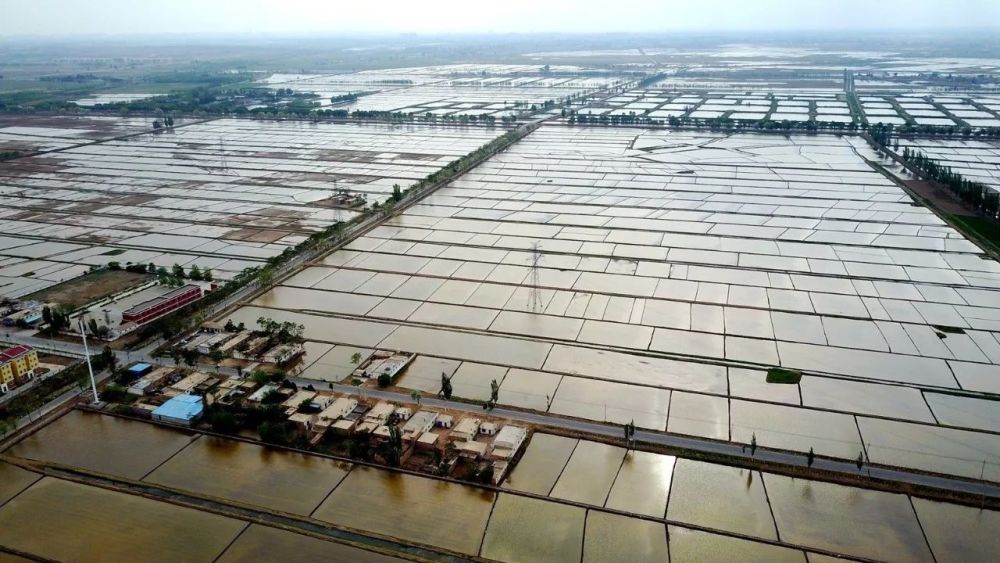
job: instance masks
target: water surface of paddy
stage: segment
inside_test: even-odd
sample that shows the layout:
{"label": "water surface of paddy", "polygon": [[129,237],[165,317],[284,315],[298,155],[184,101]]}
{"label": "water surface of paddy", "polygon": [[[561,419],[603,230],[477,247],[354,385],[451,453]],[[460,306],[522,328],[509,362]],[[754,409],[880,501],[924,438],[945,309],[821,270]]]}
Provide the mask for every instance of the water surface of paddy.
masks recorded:
{"label": "water surface of paddy", "polygon": [[667,514],[668,519],[769,539],[777,539],[774,522],[771,516],[761,474],[757,471],[713,464],[680,458],[674,468]]}
{"label": "water surface of paddy", "polygon": [[1000,550],[1000,512],[913,498],[912,502],[934,556],[939,563],[958,563],[995,560]]}
{"label": "water surface of paddy", "polygon": [[535,432],[532,436],[525,452],[518,463],[507,477],[503,486],[515,490],[547,496],[552,489],[577,445],[579,440]]}
{"label": "water surface of paddy", "polygon": [[803,552],[788,548],[736,538],[672,526],[668,526],[671,561],[696,561],[700,563],[726,563],[736,561],[752,563],[806,563],[806,557]]}
{"label": "water surface of paddy", "polygon": [[180,430],[166,429],[149,424],[143,424],[115,417],[73,410],[12,447],[7,453],[20,457],[63,464],[133,479],[140,479],[180,450],[194,439],[194,435]]}
{"label": "water surface of paddy", "polygon": [[326,496],[343,478],[350,468],[349,464],[319,457],[272,449],[257,445],[209,436],[202,436],[146,477],[146,481],[212,496],[260,506],[284,512],[307,515],[313,511]]}
{"label": "water surface of paddy", "polygon": [[478,489],[405,474],[397,474],[366,467],[356,467],[315,511],[312,517],[339,525],[363,530],[468,554],[477,553],[489,517],[494,495]]}
{"label": "water surface of paddy", "polygon": [[664,515],[670,489],[676,457],[639,451],[633,451],[626,454],[610,492],[605,507],[660,518]]}
{"label": "water surface of paddy", "polygon": [[595,506],[603,506],[624,458],[625,449],[592,441],[580,441],[562,472],[550,494],[554,497],[589,504]]}
{"label": "water surface of paddy", "polygon": [[592,510],[587,512],[583,554],[583,563],[615,563],[623,561],[668,561],[668,555],[666,529],[665,524]]}
{"label": "water surface of paddy", "polygon": [[777,526],[783,540],[852,555],[886,561],[933,561],[910,502],[905,495],[866,490],[829,483],[796,479],[766,473],[764,479]]}
{"label": "water surface of paddy", "polygon": [[243,521],[140,497],[51,478],[43,478],[0,509],[0,544],[43,557],[67,561],[134,561],[138,557],[144,561],[210,561],[220,554],[246,525]]}
{"label": "water surface of paddy", "polygon": [[259,561],[280,561],[284,563],[305,563],[317,561],[349,561],[353,563],[393,563],[405,560],[364,550],[351,546],[265,526],[251,524],[216,561],[220,563],[249,563]]}
{"label": "water surface of paddy", "polygon": [[0,462],[0,505],[1,505],[24,490],[29,486],[41,478],[40,474],[34,473],[8,463]]}
{"label": "water surface of paddy", "polygon": [[481,557],[506,561],[538,561],[576,563],[580,561],[584,531],[586,509],[537,499],[502,493],[498,496],[483,542]]}

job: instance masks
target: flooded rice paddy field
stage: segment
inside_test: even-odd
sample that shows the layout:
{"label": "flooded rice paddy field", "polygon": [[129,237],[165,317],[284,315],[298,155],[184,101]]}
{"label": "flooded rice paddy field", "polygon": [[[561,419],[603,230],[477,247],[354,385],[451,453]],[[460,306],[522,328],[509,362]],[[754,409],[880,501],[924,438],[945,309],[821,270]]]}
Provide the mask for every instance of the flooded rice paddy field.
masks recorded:
{"label": "flooded rice paddy field", "polygon": [[[985,479],[1000,481],[1000,439],[993,400],[1000,391],[1000,264],[984,258],[981,250],[864,162],[872,153],[857,140],[830,136],[784,138],[748,135],[683,134],[658,131],[546,127],[235,313],[232,319],[250,323],[262,314],[305,324],[308,339],[350,348],[407,350],[423,355],[398,384],[437,393],[442,370],[453,375],[458,396],[486,400],[491,379],[500,382],[500,403],[589,419],[615,422],[747,444],[754,437],[764,446],[853,459],[862,451],[879,462],[979,479],[986,460]],[[805,371],[800,384],[768,384],[765,370],[775,365]],[[326,380],[319,366],[309,376]]]}
{"label": "flooded rice paddy field", "polygon": [[16,497],[4,500],[0,513],[4,528],[0,535],[0,542],[4,547],[55,560],[90,561],[126,560],[161,561],[257,561],[263,558],[290,561],[313,561],[318,559],[347,560],[369,563],[386,563],[403,560],[349,546],[159,501],[35,474],[5,463],[0,466],[0,471],[6,474],[15,470],[31,477],[35,483],[20,488]]}
{"label": "flooded rice paddy field", "polygon": [[316,93],[322,97],[321,104],[326,106],[331,95],[349,92],[368,94],[351,103],[335,105],[337,109],[398,112],[437,116],[456,115],[502,117],[516,108],[524,108],[606,87],[622,81],[611,77],[575,76],[562,74],[577,71],[578,67],[560,66],[551,67],[551,72],[559,72],[560,76],[549,76],[541,73],[538,65],[489,65],[459,64],[366,71],[349,74],[323,75],[275,75],[266,80],[268,84],[303,92]]}
{"label": "flooded rice paddy field", "polygon": [[983,128],[1000,127],[1000,97],[976,93],[966,94],[958,92],[928,95],[921,93],[910,93],[895,95],[884,95],[868,94],[859,96],[863,113],[869,123],[880,123],[898,125],[910,125]]}
{"label": "flooded rice paddy field", "polygon": [[[0,115],[0,151],[15,150],[27,152],[61,149],[116,137],[152,130],[152,119],[144,118],[129,118],[113,116],[84,116],[62,115],[43,116],[33,115]],[[183,121],[178,120],[178,125]]]}
{"label": "flooded rice paddy field", "polygon": [[[960,174],[967,179],[979,182],[1000,191],[1000,142],[988,141],[952,139],[948,140],[922,139],[900,139],[900,152],[907,148],[913,151],[917,151]],[[1000,102],[995,106],[1000,110]]]}
{"label": "flooded rice paddy field", "polygon": [[134,560],[139,553],[144,561],[207,561],[220,554],[245,526],[245,522],[202,511],[68,481],[45,477],[0,507],[0,520],[3,524],[0,539],[1,545],[48,559],[82,561]]}
{"label": "flooded rice paddy field", "polygon": [[[762,560],[814,560],[812,550],[890,561],[938,560],[955,561],[1000,550],[995,530],[1000,521],[996,512],[740,469],[545,434],[534,434],[523,457],[499,493],[424,477],[335,462],[328,459],[150,426],[145,423],[75,411],[35,435],[52,446],[46,452],[20,443],[4,453],[11,457],[68,465],[246,506],[285,512],[341,527],[462,554],[506,561],[530,559],[584,561],[645,560],[680,560],[725,560],[724,554],[747,553]],[[169,559],[239,561],[266,553],[298,560],[324,555],[382,562],[391,559],[333,543],[131,495],[41,476],[16,466],[0,462],[0,544],[37,555],[59,559],[95,560],[102,548]],[[141,452],[158,466],[140,477],[124,462]],[[57,453],[62,442],[89,448],[90,455],[70,459]],[[45,538],[28,532],[41,521],[47,522]],[[94,545],[80,552],[79,537],[94,537]],[[128,428],[126,434],[109,419]]]}
{"label": "flooded rice paddy field", "polygon": [[711,119],[725,117],[734,120],[759,121],[810,121],[852,123],[853,118],[844,94],[832,89],[761,90],[737,93],[729,90],[704,90],[695,88],[688,84],[674,84],[685,89],[668,88],[669,82],[653,88],[632,89],[578,110],[579,114],[594,116],[635,115],[665,121],[671,118]]}
{"label": "flooded rice paddy field", "polygon": [[77,276],[92,266],[110,261],[208,267],[218,279],[228,279],[245,268],[257,265],[338,220],[348,220],[356,214],[332,199],[343,189],[368,197],[369,202],[386,200],[396,183],[405,188],[504,132],[501,128],[323,124],[222,119],[142,136],[76,147],[55,153],[5,162],[0,168],[0,215],[5,221],[0,233],[0,293],[14,298]]}
{"label": "flooded rice paddy field", "polygon": [[304,563],[316,561],[349,561],[353,563],[389,563],[405,561],[399,558],[388,556],[346,545],[323,540],[275,528],[251,524],[240,535],[233,544],[215,560],[221,563],[230,563],[262,561],[300,562]]}
{"label": "flooded rice paddy field", "polygon": [[[850,556],[889,561],[933,561],[956,561],[973,552],[964,552],[957,542],[964,537],[979,539],[1000,521],[1000,517],[994,512],[933,502],[904,495],[859,489],[644,452],[628,453],[617,447],[564,437],[534,434],[521,462],[506,481],[503,488],[557,498],[567,489],[592,496],[583,503],[667,520],[670,524],[683,524],[755,538],[777,540]],[[693,531],[670,527],[670,554],[677,558],[675,542],[683,546]],[[972,547],[978,554],[994,553],[998,545],[995,537],[985,546]],[[622,518],[591,510],[587,520],[587,534],[591,533],[591,518],[596,514],[605,519]],[[713,542],[719,549],[737,539],[717,537]],[[512,504],[539,503],[533,498],[506,501]],[[647,543],[646,535],[637,529],[640,546]],[[771,546],[749,543],[748,549],[767,549]],[[503,494],[493,513],[501,509]],[[955,511],[955,521],[945,521]],[[800,552],[792,558],[802,562]],[[639,525],[634,519],[628,525]]]}
{"label": "flooded rice paddy field", "polygon": [[750,121],[773,121],[842,123],[861,122],[862,118],[873,124],[979,128],[1000,127],[1000,98],[980,93],[954,93],[935,95],[917,91],[902,93],[867,93],[859,96],[860,113],[852,111],[840,84],[833,88],[798,87],[784,88],[766,84],[745,85],[721,83],[684,82],[677,79],[668,79],[650,88],[632,89],[581,109],[577,113],[593,116],[635,115],[665,121],[671,118],[709,119],[722,118]]}

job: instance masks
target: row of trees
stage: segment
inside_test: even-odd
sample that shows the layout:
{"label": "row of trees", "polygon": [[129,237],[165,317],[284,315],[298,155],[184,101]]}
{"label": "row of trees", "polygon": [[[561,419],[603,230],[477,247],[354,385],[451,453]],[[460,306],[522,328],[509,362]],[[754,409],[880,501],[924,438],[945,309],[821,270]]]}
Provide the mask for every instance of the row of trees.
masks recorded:
{"label": "row of trees", "polygon": [[164,128],[172,128],[174,125],[174,120],[172,116],[167,116],[162,119],[157,119],[153,121],[152,126],[154,130],[158,130]]}
{"label": "row of trees", "polygon": [[[861,123],[854,121],[848,123],[820,121],[800,121],[744,120],[721,117],[710,119],[695,119],[677,116],[672,116],[666,119],[656,119],[645,115],[633,113],[622,115],[590,115],[581,113],[564,111],[563,115],[568,117],[569,124],[594,125],[664,125],[714,129],[721,128],[730,129],[832,131],[857,131],[865,127]],[[1000,138],[1000,127],[983,128],[975,128],[954,126],[948,127],[921,125],[905,125],[894,129],[898,134],[914,134],[952,138]],[[868,131],[874,128],[893,130],[892,126],[877,123],[868,127]]]}
{"label": "row of trees", "polygon": [[967,179],[950,167],[944,165],[921,152],[905,147],[901,156],[908,165],[918,170],[929,179],[941,184],[958,196],[965,202],[993,220],[997,220],[1000,212],[1000,193],[984,184]]}
{"label": "row of trees", "polygon": [[226,114],[242,110],[247,111],[246,106],[251,103],[270,105],[279,103],[304,105],[311,109],[317,107],[315,94],[297,93],[289,89],[246,88],[198,87],[193,89],[172,92],[168,94],[144,99],[95,105],[92,110],[106,111],[155,113],[159,115],[200,113],[211,114]]}
{"label": "row of trees", "polygon": [[[496,116],[488,115],[455,114],[441,116],[428,112],[422,113],[395,111],[365,110],[327,109],[308,112],[316,117],[324,117],[342,119],[351,118],[361,120],[376,120],[400,123],[405,122],[420,122],[469,124],[481,123],[487,125],[495,125],[497,120]],[[513,123],[517,118],[513,116],[501,116],[500,121],[504,124]]]}
{"label": "row of trees", "polygon": [[74,309],[73,306],[64,304],[54,307],[45,306],[42,310],[42,319],[45,326],[40,332],[48,336],[54,336],[70,327],[70,315]]}
{"label": "row of trees", "polygon": [[163,285],[181,285],[186,278],[195,281],[213,281],[214,276],[211,270],[207,268],[201,269],[196,265],[192,265],[188,271],[178,264],[174,264],[169,272],[165,267],[158,267],[153,263],[145,264],[140,264],[128,263],[123,269],[119,262],[114,261],[107,263],[110,270],[123,270],[135,273],[141,273],[157,275]]}
{"label": "row of trees", "polygon": [[[929,136],[949,138],[978,138],[993,139],[1000,138],[1000,127],[978,127],[978,128],[959,126],[939,126],[908,124],[899,126],[894,129],[898,134]],[[890,127],[878,123],[874,125],[881,125],[884,127]]]}
{"label": "row of trees", "polygon": [[276,321],[268,317],[261,316],[257,320],[258,332],[263,335],[271,339],[273,344],[299,343],[303,341],[304,325],[290,322],[282,322]]}
{"label": "row of trees", "polygon": [[835,131],[856,131],[859,126],[856,122],[847,123],[816,121],[806,121],[736,120],[724,117],[709,119],[695,119],[677,116],[672,116],[666,119],[657,119],[644,115],[633,113],[622,115],[592,115],[573,112],[568,112],[568,124],[595,125],[641,125],[664,126],[714,129],[734,129],[766,131],[770,130]]}
{"label": "row of trees", "polygon": [[359,94],[353,93],[349,93],[341,95],[335,95],[330,98],[330,102],[334,104],[343,103],[354,102],[359,98]]}

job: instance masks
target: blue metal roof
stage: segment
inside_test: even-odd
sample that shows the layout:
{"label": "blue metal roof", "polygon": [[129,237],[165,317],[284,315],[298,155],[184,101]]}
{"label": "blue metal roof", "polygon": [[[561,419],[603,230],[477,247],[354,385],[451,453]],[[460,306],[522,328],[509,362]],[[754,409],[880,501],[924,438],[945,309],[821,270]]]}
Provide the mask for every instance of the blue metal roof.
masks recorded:
{"label": "blue metal roof", "polygon": [[194,395],[183,394],[173,397],[153,411],[154,417],[158,416],[189,421],[195,418],[201,414],[203,410],[202,397]]}
{"label": "blue metal roof", "polygon": [[153,367],[149,364],[145,363],[137,363],[129,368],[128,371],[133,372],[139,372],[151,369]]}

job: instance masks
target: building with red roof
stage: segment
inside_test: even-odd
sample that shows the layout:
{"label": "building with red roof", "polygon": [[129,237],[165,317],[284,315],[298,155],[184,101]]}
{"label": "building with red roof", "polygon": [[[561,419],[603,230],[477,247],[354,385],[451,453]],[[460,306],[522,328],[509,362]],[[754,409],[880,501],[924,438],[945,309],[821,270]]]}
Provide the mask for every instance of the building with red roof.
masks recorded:
{"label": "building with red roof", "polygon": [[0,352],[0,392],[6,393],[13,387],[21,384],[33,378],[35,369],[39,366],[37,352],[28,345],[16,345]]}

